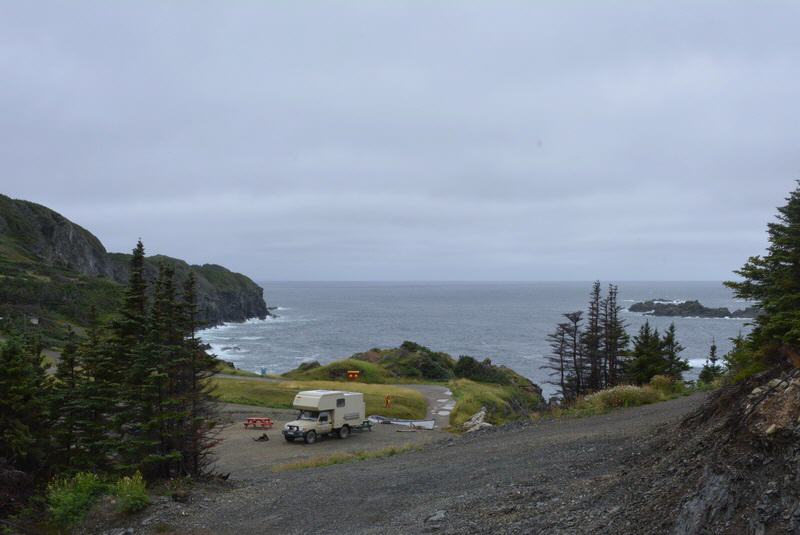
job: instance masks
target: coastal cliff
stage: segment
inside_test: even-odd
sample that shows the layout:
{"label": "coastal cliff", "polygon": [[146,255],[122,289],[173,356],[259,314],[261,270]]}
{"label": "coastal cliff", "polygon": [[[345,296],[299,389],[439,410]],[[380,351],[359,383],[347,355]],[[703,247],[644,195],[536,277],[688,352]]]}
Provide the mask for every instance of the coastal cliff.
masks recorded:
{"label": "coastal cliff", "polygon": [[[109,253],[98,238],[87,230],[45,206],[0,195],[0,278],[4,281],[0,288],[0,312],[13,316],[16,311],[29,316],[36,315],[57,322],[85,323],[87,311],[93,305],[102,316],[121,294],[122,286],[128,279],[128,254]],[[166,263],[175,270],[177,283],[181,285],[191,271],[196,275],[200,321],[205,324],[217,324],[227,321],[238,322],[253,318],[265,318],[269,312],[263,296],[263,289],[246,276],[214,264],[192,265],[180,259],[157,255],[146,258],[146,278],[154,280],[160,263]]]}

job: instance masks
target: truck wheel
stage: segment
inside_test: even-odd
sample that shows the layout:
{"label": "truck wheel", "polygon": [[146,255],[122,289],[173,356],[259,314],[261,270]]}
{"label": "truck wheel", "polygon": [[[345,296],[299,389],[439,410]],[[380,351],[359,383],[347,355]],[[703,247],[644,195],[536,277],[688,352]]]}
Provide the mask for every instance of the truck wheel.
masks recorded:
{"label": "truck wheel", "polygon": [[316,440],[317,437],[315,431],[311,431],[307,432],[304,437],[304,440],[306,444],[313,444]]}
{"label": "truck wheel", "polygon": [[294,437],[286,436],[285,435],[285,440],[288,442],[292,442],[294,441]]}
{"label": "truck wheel", "polygon": [[350,434],[350,430],[349,426],[345,425],[344,426],[340,428],[338,433],[339,437],[339,438],[344,439],[348,438]]}

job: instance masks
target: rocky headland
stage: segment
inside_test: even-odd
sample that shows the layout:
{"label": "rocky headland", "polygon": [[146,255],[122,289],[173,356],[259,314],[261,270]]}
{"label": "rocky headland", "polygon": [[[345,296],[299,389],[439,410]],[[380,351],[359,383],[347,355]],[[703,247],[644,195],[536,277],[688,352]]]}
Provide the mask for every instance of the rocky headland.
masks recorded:
{"label": "rocky headland", "polygon": [[[87,230],[47,207],[31,202],[0,195],[0,276],[5,282],[0,289],[0,306],[8,316],[18,312],[28,316],[37,316],[57,322],[65,320],[79,324],[85,323],[87,310],[94,306],[101,315],[113,308],[112,304],[121,294],[123,285],[127,283],[129,254],[109,253],[99,239]],[[200,322],[207,325],[243,321],[250,318],[264,318],[271,314],[263,297],[263,289],[246,276],[213,264],[191,265],[182,260],[157,254],[146,258],[146,277],[152,281],[156,277],[159,264],[167,264],[175,270],[176,284],[182,284],[192,271],[196,276]]]}

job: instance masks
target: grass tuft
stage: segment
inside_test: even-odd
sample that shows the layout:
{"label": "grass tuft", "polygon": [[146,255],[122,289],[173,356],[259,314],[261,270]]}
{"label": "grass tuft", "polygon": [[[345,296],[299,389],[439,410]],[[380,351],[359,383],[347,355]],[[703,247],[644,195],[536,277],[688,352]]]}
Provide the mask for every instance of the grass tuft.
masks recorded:
{"label": "grass tuft", "polygon": [[112,493],[118,500],[118,507],[121,512],[128,514],[134,513],[143,510],[150,502],[146,489],[146,484],[141,474],[137,471],[133,476],[124,476],[112,485]]}

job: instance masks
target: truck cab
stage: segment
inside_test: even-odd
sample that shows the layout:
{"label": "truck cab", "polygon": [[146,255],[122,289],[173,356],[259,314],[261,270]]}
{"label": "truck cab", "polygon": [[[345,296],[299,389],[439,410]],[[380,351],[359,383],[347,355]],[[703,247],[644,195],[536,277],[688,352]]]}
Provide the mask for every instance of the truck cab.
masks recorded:
{"label": "truck cab", "polygon": [[296,419],[285,424],[282,433],[287,441],[291,442],[297,439],[303,439],[305,443],[310,444],[316,441],[318,437],[330,434],[335,434],[343,439],[348,437],[352,428],[361,424],[365,417],[365,406],[362,393],[326,390],[299,391],[294,400],[293,405],[299,412]]}

